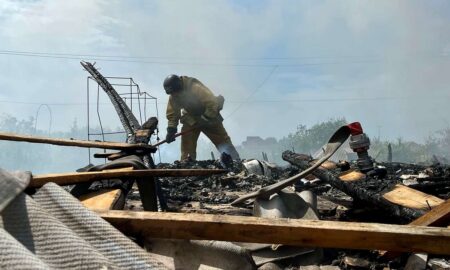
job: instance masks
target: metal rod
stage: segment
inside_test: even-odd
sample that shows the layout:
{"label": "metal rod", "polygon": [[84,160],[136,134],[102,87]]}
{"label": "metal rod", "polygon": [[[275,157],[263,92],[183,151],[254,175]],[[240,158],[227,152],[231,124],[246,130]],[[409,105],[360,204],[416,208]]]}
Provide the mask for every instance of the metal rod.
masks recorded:
{"label": "metal rod", "polygon": [[101,85],[97,84],[97,114],[101,130],[102,137],[103,141],[105,141],[104,132],[102,123],[99,109],[99,101],[100,97],[99,92],[100,86]]}
{"label": "metal rod", "polygon": [[[87,138],[89,142],[90,140],[90,111],[89,107],[90,105],[90,76],[88,76],[87,79]],[[88,150],[88,160],[89,160],[88,164],[91,164],[91,151],[89,147]]]}
{"label": "metal rod", "polygon": [[[138,85],[136,84],[138,95],[138,106],[139,114],[141,123],[141,127],[143,123],[142,118],[141,102],[140,93],[140,89]],[[144,118],[144,122],[145,121],[148,119]]]}

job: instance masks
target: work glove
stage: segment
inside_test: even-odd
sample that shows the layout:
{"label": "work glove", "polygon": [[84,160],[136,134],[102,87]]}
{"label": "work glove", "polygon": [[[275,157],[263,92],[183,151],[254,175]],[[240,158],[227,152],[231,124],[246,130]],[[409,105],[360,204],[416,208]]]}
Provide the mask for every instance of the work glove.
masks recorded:
{"label": "work glove", "polygon": [[171,142],[175,141],[175,135],[177,132],[177,128],[172,127],[168,127],[167,130],[166,139],[167,143],[171,143]]}

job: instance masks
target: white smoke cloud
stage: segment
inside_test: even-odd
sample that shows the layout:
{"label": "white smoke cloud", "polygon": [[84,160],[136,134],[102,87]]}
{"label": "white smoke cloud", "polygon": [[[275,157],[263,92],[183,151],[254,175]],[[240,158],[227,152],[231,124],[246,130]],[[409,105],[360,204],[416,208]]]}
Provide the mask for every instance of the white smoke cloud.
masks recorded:
{"label": "white smoke cloud", "polygon": [[[381,131],[382,137],[393,139],[397,137],[420,140],[430,132],[448,124],[449,71],[450,31],[449,3],[444,1],[259,1],[253,5],[245,5],[238,1],[58,1],[54,0],[24,1],[5,0],[0,3],[0,30],[1,50],[27,51],[102,55],[139,56],[136,62],[115,62],[96,60],[104,75],[133,77],[145,91],[149,91],[160,100],[161,130],[165,127],[164,113],[166,97],[160,84],[167,74],[176,73],[197,77],[218,94],[224,95],[226,99],[223,115],[228,115],[240,106],[225,123],[235,143],[239,143],[248,135],[256,135],[280,137],[294,130],[298,123],[311,124],[333,117],[346,117],[349,121],[360,120],[371,136]],[[85,93],[87,73],[81,69],[76,59],[18,56],[2,54],[0,70],[0,100],[11,100],[32,103],[74,103],[70,105],[51,105],[54,115],[54,129],[67,129],[76,117],[81,126],[85,121]],[[2,103],[0,111],[23,117],[35,114],[38,104]],[[119,124],[110,106],[104,122],[114,128]],[[272,75],[266,78],[278,66]]]}

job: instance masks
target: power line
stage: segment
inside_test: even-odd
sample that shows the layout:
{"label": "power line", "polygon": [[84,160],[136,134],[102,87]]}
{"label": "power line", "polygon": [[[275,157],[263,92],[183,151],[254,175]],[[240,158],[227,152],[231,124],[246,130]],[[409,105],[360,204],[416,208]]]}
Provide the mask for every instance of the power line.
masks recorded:
{"label": "power line", "polygon": [[[203,63],[181,62],[155,61],[135,60],[120,59],[108,58],[97,58],[87,57],[87,60],[94,61],[116,62],[127,63],[155,64],[162,65],[178,65],[201,66],[218,66],[241,67],[269,67],[274,66],[269,64],[238,64],[216,63]],[[0,55],[17,56],[27,57],[44,58],[57,59],[78,60],[76,61],[86,60],[86,58],[81,56],[77,57],[78,56],[51,55],[39,54],[17,53],[4,52],[0,52]]]}
{"label": "power line", "polygon": [[134,63],[148,64],[165,65],[177,65],[200,66],[210,66],[233,67],[281,67],[293,67],[312,66],[333,65],[364,64],[380,62],[380,60],[367,60],[349,61],[306,63],[268,63],[264,64],[258,63],[231,63],[209,62],[191,62],[169,61],[158,61],[136,60],[122,59],[120,55],[116,58],[107,58],[110,56],[91,56],[87,55],[65,54],[38,53],[14,51],[0,51],[0,55],[15,56],[54,59],[60,59],[75,60],[79,61],[83,60],[111,62]]}
{"label": "power line", "polygon": [[[299,99],[279,100],[275,99],[271,100],[266,100],[262,99],[256,100],[227,100],[227,103],[240,104],[271,103],[291,103],[314,102],[335,102],[358,101],[378,101],[401,100],[442,100],[450,98],[449,96],[442,95],[444,96],[432,96],[424,97],[420,96],[414,97],[410,96],[384,97],[368,97],[346,98],[335,98]],[[40,102],[29,102],[13,100],[0,100],[0,103],[22,104],[27,105],[40,105],[44,103]],[[86,103],[69,103],[59,102],[57,103],[45,103],[46,105],[53,106],[86,106]],[[100,104],[110,105],[110,102],[104,102]],[[158,102],[158,104],[167,104],[167,102]],[[90,106],[97,106],[94,104],[90,104]]]}
{"label": "power line", "polygon": [[[251,100],[250,99],[251,97],[264,86],[265,83],[269,80],[272,75],[276,70],[278,67],[279,66],[275,66],[268,74],[260,84],[256,87],[254,91],[252,91],[245,101]],[[229,115],[224,118],[227,119],[240,109],[245,102],[239,104]]]}
{"label": "power line", "polygon": [[[4,51],[0,51],[0,55],[12,56],[29,57],[49,59],[61,59],[82,61],[81,60],[97,61],[127,63],[150,64],[155,65],[207,66],[228,67],[297,67],[316,66],[339,65],[353,65],[378,63],[386,61],[402,61],[390,58],[367,58],[363,57],[358,60],[347,61],[310,62],[294,63],[284,63],[280,62],[270,63],[240,63],[212,62],[204,61],[200,62],[192,61],[201,59],[205,60],[212,59],[220,59],[224,60],[229,59],[235,59],[240,61],[245,60],[257,60],[261,61],[274,60],[282,60],[333,59],[358,59],[358,56],[353,57],[349,56],[327,56],[296,57],[252,58],[218,58],[214,57],[210,58],[186,57],[168,57],[146,56],[139,57],[137,56],[124,56],[81,54],[57,53],[31,52],[2,50]],[[428,56],[435,58],[447,58],[447,55],[437,55],[435,56]],[[180,59],[186,61],[160,61],[165,59]],[[159,59],[159,61],[155,61],[143,60],[141,59]]]}
{"label": "power line", "polygon": [[[0,100],[0,103],[22,104],[25,105],[40,105],[44,103],[46,104],[44,105],[57,106],[85,106],[88,104],[84,103],[80,102],[81,103],[65,102],[52,103],[38,102],[30,102],[14,100]],[[103,104],[111,104],[107,102],[103,102],[105,103],[100,103]],[[89,106],[93,106],[95,105],[91,105]]]}
{"label": "power line", "polygon": [[189,60],[198,59],[205,59],[236,60],[256,61],[277,60],[288,60],[311,59],[331,59],[354,58],[378,58],[380,57],[375,55],[369,56],[344,56],[346,55],[338,56],[327,55],[321,56],[297,56],[275,57],[231,57],[209,56],[196,57],[174,56],[138,56],[116,55],[106,55],[92,54],[70,53],[61,53],[45,52],[29,51],[7,50],[0,50],[0,53],[4,53],[19,54],[39,55],[58,56],[81,57],[109,58],[139,59],[185,59]]}
{"label": "power line", "polygon": [[291,103],[312,102],[323,102],[346,101],[374,101],[397,100],[433,100],[440,99],[438,100],[446,99],[450,98],[450,96],[439,96],[423,97],[419,96],[415,97],[404,97],[399,96],[395,97],[369,97],[347,98],[328,98],[306,99],[299,99],[279,100],[273,99],[275,100],[263,100],[241,101],[226,101],[229,103]]}
{"label": "power line", "polygon": [[[204,59],[234,60],[257,61],[286,60],[317,59],[385,59],[386,57],[382,55],[323,55],[303,56],[257,57],[238,57],[204,56],[193,56],[189,57],[183,56],[141,56],[119,55],[110,55],[74,53],[67,53],[45,52],[32,51],[10,50],[0,50],[0,54],[25,55],[55,56],[83,58],[88,57],[100,58],[127,59],[182,59],[189,60]],[[416,52],[412,55],[422,57],[449,57],[450,54],[442,53],[437,54],[428,52]]]}

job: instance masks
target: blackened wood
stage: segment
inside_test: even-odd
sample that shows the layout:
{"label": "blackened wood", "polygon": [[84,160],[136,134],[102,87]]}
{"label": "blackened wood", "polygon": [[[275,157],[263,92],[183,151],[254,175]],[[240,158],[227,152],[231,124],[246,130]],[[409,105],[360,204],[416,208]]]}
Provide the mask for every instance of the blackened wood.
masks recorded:
{"label": "blackened wood", "polygon": [[[388,185],[383,193],[378,190],[367,189],[367,179],[353,182],[345,182],[340,180],[339,178],[329,171],[318,167],[313,174],[320,179],[328,183],[335,188],[340,190],[353,198],[369,205],[375,206],[383,209],[393,216],[397,217],[401,220],[409,222],[419,217],[425,213],[425,211],[413,209],[394,204],[383,198],[383,194],[391,190],[394,186],[394,184],[390,186]],[[302,169],[310,167],[309,161],[305,160],[304,155],[298,154],[291,151],[285,151],[282,155],[282,159]]]}

